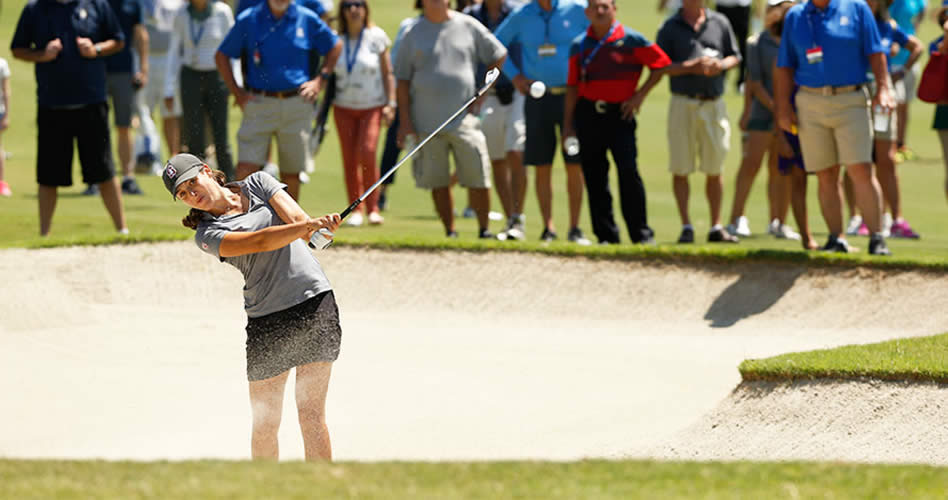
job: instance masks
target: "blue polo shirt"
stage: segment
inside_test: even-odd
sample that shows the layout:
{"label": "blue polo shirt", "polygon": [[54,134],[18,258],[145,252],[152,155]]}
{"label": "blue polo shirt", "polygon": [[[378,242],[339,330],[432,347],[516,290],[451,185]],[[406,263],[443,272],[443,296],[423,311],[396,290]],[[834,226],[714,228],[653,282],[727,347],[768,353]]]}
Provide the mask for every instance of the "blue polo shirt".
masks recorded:
{"label": "blue polo shirt", "polygon": [[[800,85],[812,87],[855,85],[865,83],[869,69],[869,55],[884,52],[874,17],[864,0],[830,0],[826,9],[820,10],[811,2],[795,5],[786,14],[782,39],[777,62],[778,67],[793,68],[795,82]],[[822,60],[812,63],[807,58],[807,51],[822,46]]]}
{"label": "blue polo shirt", "polygon": [[[299,5],[307,8],[313,11],[318,17],[322,17],[326,10],[325,6],[318,0],[293,0]],[[246,10],[266,2],[266,0],[239,0],[235,14],[239,16],[239,14]]]}
{"label": "blue polo shirt", "polygon": [[[494,34],[509,51],[518,42],[522,50],[522,57],[519,65],[510,58],[505,61],[503,72],[511,79],[522,73],[529,79],[543,81],[548,87],[561,87],[566,85],[568,73],[569,52],[573,40],[584,33],[589,24],[584,12],[587,5],[586,0],[552,0],[552,11],[548,12],[541,8],[537,2],[533,1],[512,12],[496,30]],[[547,44],[555,45],[555,55],[540,55],[540,49]]]}
{"label": "blue polo shirt", "polygon": [[106,68],[108,73],[132,73],[134,64],[133,47],[133,31],[135,26],[144,23],[142,8],[139,0],[108,0],[118,20],[125,38],[127,42],[121,51],[106,58]]}
{"label": "blue polo shirt", "polygon": [[[296,88],[310,79],[310,51],[315,50],[321,55],[327,54],[337,42],[337,35],[311,10],[292,3],[280,19],[274,19],[267,3],[264,2],[239,14],[234,26],[222,42],[218,50],[231,58],[237,58],[246,51],[247,63],[246,85],[251,88],[266,91],[283,91]],[[259,54],[259,62],[255,54]]]}
{"label": "blue polo shirt", "polygon": [[11,50],[21,48],[36,50],[45,48],[49,41],[60,38],[63,48],[55,60],[44,63],[35,63],[38,105],[47,108],[66,108],[104,102],[106,98],[106,71],[104,58],[87,59],[80,56],[76,42],[77,37],[89,38],[95,43],[103,42],[111,39],[123,41],[124,37],[117,18],[106,0],[72,0],[63,4],[55,0],[32,0],[23,9],[10,46]]}

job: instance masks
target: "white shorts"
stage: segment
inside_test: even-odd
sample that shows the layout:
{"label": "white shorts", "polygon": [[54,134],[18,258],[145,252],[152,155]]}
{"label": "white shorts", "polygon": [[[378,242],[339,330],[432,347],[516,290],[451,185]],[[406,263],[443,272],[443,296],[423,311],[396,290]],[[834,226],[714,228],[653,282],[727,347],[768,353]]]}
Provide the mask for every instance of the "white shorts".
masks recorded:
{"label": "white shorts", "polygon": [[147,84],[138,94],[139,103],[138,105],[140,110],[146,110],[150,113],[158,106],[162,118],[171,118],[180,117],[182,113],[180,94],[180,89],[175,89],[172,110],[169,111],[164,104],[164,89],[167,63],[168,59],[167,55],[157,55],[153,54],[149,56],[149,72]]}
{"label": "white shorts", "polygon": [[508,105],[502,105],[496,95],[491,94],[487,96],[481,110],[481,127],[486,138],[489,155],[491,160],[503,160],[509,151],[524,152],[526,133],[523,105],[525,98],[520,92],[515,91],[513,101]]}
{"label": "white shorts", "polygon": [[724,98],[707,101],[693,99],[673,94],[670,100],[667,127],[667,134],[669,149],[669,171],[676,176],[687,176],[696,170],[696,160],[700,161],[698,168],[707,175],[717,176],[722,174],[725,158],[730,146],[730,128]]}
{"label": "white shorts", "polygon": [[917,63],[910,71],[906,72],[904,78],[894,83],[894,91],[896,100],[898,104],[910,103],[915,98],[918,79],[920,74],[920,67]]}

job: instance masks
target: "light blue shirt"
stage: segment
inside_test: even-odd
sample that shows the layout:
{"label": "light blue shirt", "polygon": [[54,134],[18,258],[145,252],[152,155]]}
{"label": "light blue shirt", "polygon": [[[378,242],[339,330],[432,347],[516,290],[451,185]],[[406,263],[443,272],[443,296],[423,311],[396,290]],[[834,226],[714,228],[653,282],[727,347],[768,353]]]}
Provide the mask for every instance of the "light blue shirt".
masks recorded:
{"label": "light blue shirt", "polygon": [[[872,53],[885,53],[872,11],[863,0],[831,0],[826,9],[820,10],[811,2],[796,5],[787,12],[784,23],[784,30],[777,62],[778,67],[793,68],[795,82],[800,85],[811,87],[858,85],[865,83],[870,69],[869,57]],[[823,52],[821,60],[808,59],[806,51],[821,47]]]}
{"label": "light blue shirt", "polygon": [[[520,73],[529,79],[542,81],[549,87],[561,87],[566,85],[568,74],[569,52],[572,41],[580,35],[584,34],[589,24],[584,12],[587,5],[586,0],[552,0],[552,11],[546,11],[540,7],[537,1],[533,1],[512,12],[493,34],[509,49],[518,42],[522,49],[522,57],[519,67],[512,58],[507,58],[502,70],[511,80]],[[555,55],[540,55],[540,47],[547,44],[555,45]]]}
{"label": "light blue shirt", "polygon": [[[889,15],[894,19],[901,30],[908,35],[916,35],[916,30],[914,20],[925,8],[925,0],[896,0],[889,8]],[[891,59],[890,66],[900,66],[905,64],[910,56],[910,52],[903,47],[896,56]]]}

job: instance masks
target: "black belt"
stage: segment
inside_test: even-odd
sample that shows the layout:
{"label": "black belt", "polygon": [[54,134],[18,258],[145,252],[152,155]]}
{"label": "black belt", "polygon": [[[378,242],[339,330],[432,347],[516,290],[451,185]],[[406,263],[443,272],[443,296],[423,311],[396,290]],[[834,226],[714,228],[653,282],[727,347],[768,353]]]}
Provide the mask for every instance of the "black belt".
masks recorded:
{"label": "black belt", "polygon": [[266,91],[247,87],[247,90],[251,93],[268,97],[280,98],[280,99],[297,96],[299,95],[300,86],[293,89],[281,91]]}
{"label": "black belt", "polygon": [[585,98],[581,98],[581,102],[592,107],[597,113],[602,114],[619,111],[621,110],[621,103],[612,103],[602,100],[592,100]]}
{"label": "black belt", "polygon": [[717,100],[720,96],[713,96],[706,94],[691,94],[677,93],[673,93],[673,95],[701,101],[713,101]]}

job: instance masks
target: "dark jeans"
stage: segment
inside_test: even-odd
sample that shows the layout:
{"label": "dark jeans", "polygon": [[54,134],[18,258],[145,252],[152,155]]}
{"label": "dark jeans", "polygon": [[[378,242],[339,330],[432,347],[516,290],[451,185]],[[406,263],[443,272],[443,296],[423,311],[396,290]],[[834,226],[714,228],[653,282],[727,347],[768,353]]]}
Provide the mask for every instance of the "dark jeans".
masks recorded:
{"label": "dark jeans", "polygon": [[[400,112],[396,110],[395,118],[389,127],[386,134],[384,147],[380,162],[380,176],[384,176],[388,172],[396,165],[401,151],[397,145],[397,133],[400,121]],[[382,183],[386,185],[393,184],[395,179],[394,173]]]}
{"label": "dark jeans", "polygon": [[654,234],[647,221],[645,188],[637,167],[636,122],[622,119],[618,104],[597,107],[593,101],[581,99],[577,103],[575,113],[575,124],[580,145],[580,157],[587,190],[590,215],[594,232],[600,242],[619,243],[619,230],[613,216],[612,198],[609,185],[609,162],[606,151],[611,151],[617,169],[621,210],[632,242],[637,243],[647,240]]}
{"label": "dark jeans", "polygon": [[209,120],[216,153],[217,168],[224,173],[229,181],[235,178],[234,166],[228,138],[228,90],[220,78],[217,71],[197,71],[182,65],[180,78],[182,109],[182,140],[190,153],[203,158],[207,144],[205,122]]}
{"label": "dark jeans", "polygon": [[751,7],[733,6],[718,6],[717,10],[728,18],[734,32],[739,47],[741,58],[737,83],[739,85],[745,81],[745,77],[747,52],[747,40],[749,33],[750,15]]}

